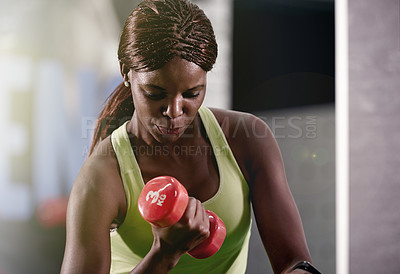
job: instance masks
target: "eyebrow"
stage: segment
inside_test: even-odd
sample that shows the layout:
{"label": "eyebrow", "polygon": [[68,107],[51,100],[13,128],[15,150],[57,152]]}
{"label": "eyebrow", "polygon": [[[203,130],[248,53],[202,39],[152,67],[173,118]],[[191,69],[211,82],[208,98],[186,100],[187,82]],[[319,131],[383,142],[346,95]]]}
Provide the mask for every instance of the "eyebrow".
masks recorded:
{"label": "eyebrow", "polygon": [[[153,88],[161,91],[165,91],[167,90],[159,86],[152,84],[143,84],[142,86],[149,88]],[[206,86],[202,84],[200,85],[198,85],[192,88],[185,90],[187,91],[191,91],[199,88],[203,88]]]}
{"label": "eyebrow", "polygon": [[194,87],[187,90],[187,91],[191,91],[199,88],[203,88],[206,86],[202,84],[200,85],[198,85]]}
{"label": "eyebrow", "polygon": [[163,88],[153,84],[143,84],[142,86],[149,88],[152,88],[164,91],[167,90]]}

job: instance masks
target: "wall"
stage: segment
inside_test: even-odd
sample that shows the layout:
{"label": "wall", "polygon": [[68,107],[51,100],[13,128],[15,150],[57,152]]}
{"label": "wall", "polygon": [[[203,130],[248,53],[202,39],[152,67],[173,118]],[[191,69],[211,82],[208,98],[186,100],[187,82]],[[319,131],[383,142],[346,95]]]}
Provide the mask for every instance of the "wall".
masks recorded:
{"label": "wall", "polygon": [[400,201],[399,197],[400,189],[399,169],[400,165],[400,53],[400,9],[398,0],[375,1],[371,0],[352,0],[348,2],[349,14],[349,60],[350,152],[350,273],[354,274],[363,273],[399,273],[400,265]]}

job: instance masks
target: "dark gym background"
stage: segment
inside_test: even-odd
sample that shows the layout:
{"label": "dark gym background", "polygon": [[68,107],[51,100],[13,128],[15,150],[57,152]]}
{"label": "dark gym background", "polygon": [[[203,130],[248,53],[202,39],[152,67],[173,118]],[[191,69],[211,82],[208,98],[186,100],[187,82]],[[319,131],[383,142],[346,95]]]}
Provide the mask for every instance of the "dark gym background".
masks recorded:
{"label": "dark gym background", "polygon": [[294,107],[313,104],[330,103],[334,102],[334,8],[333,1],[288,1],[236,0],[234,4],[233,75],[233,109],[245,111],[261,111],[269,109]]}

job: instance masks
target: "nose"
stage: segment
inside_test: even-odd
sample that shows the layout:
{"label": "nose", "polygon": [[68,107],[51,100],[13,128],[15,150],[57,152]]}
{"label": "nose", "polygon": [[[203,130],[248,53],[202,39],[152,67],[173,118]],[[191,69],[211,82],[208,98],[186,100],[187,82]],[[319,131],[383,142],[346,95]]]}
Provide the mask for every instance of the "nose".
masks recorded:
{"label": "nose", "polygon": [[174,119],[182,115],[183,113],[183,105],[182,98],[178,97],[173,98],[169,101],[167,106],[164,108],[163,115],[172,119]]}

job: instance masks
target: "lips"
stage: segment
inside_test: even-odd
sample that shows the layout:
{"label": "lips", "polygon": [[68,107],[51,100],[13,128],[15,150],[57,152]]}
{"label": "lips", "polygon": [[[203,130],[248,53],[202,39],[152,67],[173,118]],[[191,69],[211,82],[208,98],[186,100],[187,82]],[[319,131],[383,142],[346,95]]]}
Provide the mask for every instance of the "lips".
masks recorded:
{"label": "lips", "polygon": [[181,129],[182,128],[176,127],[178,128],[168,128],[160,126],[157,126],[157,127],[161,134],[166,135],[178,135]]}

